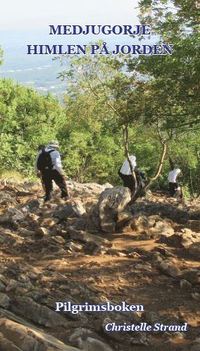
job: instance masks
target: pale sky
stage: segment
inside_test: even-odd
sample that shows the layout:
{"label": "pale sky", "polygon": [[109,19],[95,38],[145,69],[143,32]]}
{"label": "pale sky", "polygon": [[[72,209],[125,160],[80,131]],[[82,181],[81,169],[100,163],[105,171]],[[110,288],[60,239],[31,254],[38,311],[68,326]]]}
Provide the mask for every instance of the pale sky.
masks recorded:
{"label": "pale sky", "polygon": [[138,24],[137,15],[137,10],[138,0],[4,0],[1,6],[0,15],[0,31],[7,30],[18,30],[46,28],[49,24]]}

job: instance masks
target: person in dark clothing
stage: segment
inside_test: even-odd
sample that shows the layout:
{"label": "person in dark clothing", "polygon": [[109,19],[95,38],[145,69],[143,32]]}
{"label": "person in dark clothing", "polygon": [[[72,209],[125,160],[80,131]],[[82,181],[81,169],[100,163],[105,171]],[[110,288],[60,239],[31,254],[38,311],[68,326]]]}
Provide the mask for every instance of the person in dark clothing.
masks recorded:
{"label": "person in dark clothing", "polygon": [[170,196],[173,197],[176,193],[179,188],[180,188],[178,183],[177,180],[178,176],[181,174],[181,170],[177,167],[174,167],[169,173],[168,175],[169,189]]}
{"label": "person in dark clothing", "polygon": [[[132,194],[135,189],[135,183],[130,167],[130,165],[127,159],[126,159],[123,164],[120,168],[118,172],[119,175],[123,182],[124,187],[128,187],[131,191]],[[133,171],[135,170],[136,166],[136,157],[133,155],[132,154],[129,158],[132,166]]]}
{"label": "person in dark clothing", "polygon": [[135,178],[132,174],[130,167],[130,165],[127,159],[124,162],[122,166],[119,170],[118,173],[123,182],[124,187],[128,187],[133,195],[135,191],[138,195],[145,186],[146,178],[144,172],[140,171],[137,167],[136,161],[136,157],[133,155],[132,155],[128,158],[130,158],[130,162],[133,170],[135,174]]}
{"label": "person in dark clothing", "polygon": [[126,187],[128,187],[130,189],[131,193],[133,192],[135,188],[135,184],[132,174],[130,175],[125,175],[121,173],[120,174],[120,170],[118,173],[123,182],[123,186]]}
{"label": "person in dark clothing", "polygon": [[36,161],[36,167],[37,175],[41,177],[42,183],[44,187],[45,193],[45,201],[49,201],[51,198],[51,194],[53,190],[53,180],[61,191],[61,198],[68,198],[68,191],[66,185],[64,174],[62,166],[60,154],[58,150],[59,149],[59,145],[57,141],[49,143],[47,147],[40,148]]}

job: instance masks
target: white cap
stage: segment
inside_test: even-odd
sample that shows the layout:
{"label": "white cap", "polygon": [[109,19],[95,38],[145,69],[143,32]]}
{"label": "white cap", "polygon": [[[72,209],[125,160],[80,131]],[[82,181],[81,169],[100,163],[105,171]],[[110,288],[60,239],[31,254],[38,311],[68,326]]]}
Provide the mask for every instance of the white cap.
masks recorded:
{"label": "white cap", "polygon": [[48,147],[59,148],[59,142],[54,140],[54,141],[49,142]]}

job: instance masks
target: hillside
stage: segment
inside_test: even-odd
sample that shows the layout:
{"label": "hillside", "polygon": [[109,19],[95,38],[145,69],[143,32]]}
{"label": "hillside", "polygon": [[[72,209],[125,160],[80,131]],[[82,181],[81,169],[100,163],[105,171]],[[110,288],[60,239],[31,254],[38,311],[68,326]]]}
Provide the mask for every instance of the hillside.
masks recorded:
{"label": "hillside", "polygon": [[[68,183],[71,197],[66,203],[55,194],[55,198],[48,204],[43,204],[40,185],[32,183],[7,183],[2,181],[0,187],[0,202],[1,206],[0,223],[0,307],[0,351],[49,351],[66,350],[109,351],[113,350],[124,351],[161,351],[169,350],[196,351],[200,350],[199,329],[200,313],[199,309],[200,295],[199,255],[200,251],[200,202],[180,203],[160,193],[150,193],[144,198],[140,199],[126,211],[121,212],[116,220],[116,230],[112,233],[101,230],[96,216],[99,196],[108,185]],[[76,304],[100,304],[108,301],[114,304],[120,304],[123,300],[128,304],[144,305],[144,312],[81,312],[77,314],[55,312],[55,301],[69,301]],[[156,322],[166,325],[176,325],[188,323],[188,332],[106,332],[105,324],[113,323],[120,324],[128,323],[135,324],[145,323],[152,324]]]}

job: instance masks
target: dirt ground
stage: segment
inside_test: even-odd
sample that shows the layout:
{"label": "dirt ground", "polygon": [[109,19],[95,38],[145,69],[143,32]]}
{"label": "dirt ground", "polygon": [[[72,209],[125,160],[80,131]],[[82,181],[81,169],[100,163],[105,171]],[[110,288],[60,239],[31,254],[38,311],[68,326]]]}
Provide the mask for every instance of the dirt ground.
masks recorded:
{"label": "dirt ground", "polygon": [[[88,253],[84,246],[67,250],[65,245],[70,241],[76,245],[80,244],[79,240],[71,240],[67,234],[60,234],[64,241],[56,244],[56,249],[53,244],[49,244],[47,236],[41,237],[24,235],[20,242],[20,232],[21,224],[16,225],[0,222],[0,235],[8,231],[12,237],[11,241],[1,240],[0,257],[1,276],[0,281],[4,279],[8,286],[12,280],[17,281],[15,289],[8,289],[4,290],[14,305],[16,295],[29,296],[39,304],[44,305],[55,311],[55,302],[72,300],[78,303],[88,302],[92,304],[110,301],[116,304],[125,301],[129,304],[138,304],[144,306],[144,313],[136,315],[113,313],[83,313],[87,316],[83,319],[81,314],[71,316],[62,314],[68,323],[68,327],[47,327],[33,321],[28,314],[19,313],[20,317],[61,341],[67,345],[71,345],[70,337],[77,328],[85,328],[91,331],[114,350],[132,351],[158,351],[192,350],[193,341],[200,336],[200,281],[183,284],[183,277],[178,275],[173,276],[159,269],[156,263],[159,257],[163,257],[181,272],[188,270],[198,270],[200,266],[199,260],[188,253],[184,247],[176,247],[163,243],[158,242],[158,238],[140,238],[136,230],[132,230],[129,225],[120,232],[113,234],[98,233],[99,237],[106,238],[110,243],[112,250],[99,253]],[[170,332],[148,333],[122,332],[105,333],[103,327],[104,319],[109,317],[111,321],[119,320],[121,324],[125,322],[134,323],[146,322],[151,324],[155,321],[165,324],[181,324],[188,323],[188,331],[176,333]],[[39,188],[28,194],[18,194],[15,188],[4,187],[2,191],[15,197],[14,206],[24,206],[42,196]],[[9,201],[1,206],[1,213],[4,214],[6,209],[13,206]],[[25,225],[27,230],[34,231],[33,223]],[[173,221],[172,227],[183,226],[187,225]],[[26,276],[28,282],[31,282],[30,286],[26,287]],[[50,233],[53,238],[55,226]],[[18,313],[9,308],[17,317]],[[24,285],[17,284],[24,281]],[[83,197],[76,195],[79,199]],[[90,350],[98,351],[94,348]]]}

